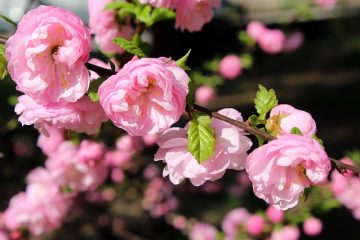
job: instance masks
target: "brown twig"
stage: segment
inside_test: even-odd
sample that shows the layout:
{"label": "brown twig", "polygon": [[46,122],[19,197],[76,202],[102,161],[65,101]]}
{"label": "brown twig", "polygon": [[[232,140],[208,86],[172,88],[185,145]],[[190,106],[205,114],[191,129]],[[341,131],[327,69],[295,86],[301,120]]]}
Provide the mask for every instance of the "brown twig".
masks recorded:
{"label": "brown twig", "polygon": [[[194,103],[193,108],[194,110],[202,112],[220,120],[242,129],[249,133],[260,136],[265,139],[269,141],[277,139],[275,137],[267,133],[252,127],[252,126],[248,125],[247,123],[238,121],[227,117],[223,115],[203,107],[195,104]],[[338,171],[342,174],[349,170],[353,171],[359,174],[360,173],[360,169],[358,166],[354,166],[347,164],[335,159],[329,157],[330,160]]]}
{"label": "brown twig", "polygon": [[86,63],[86,67],[90,70],[94,71],[95,72],[101,76],[110,76],[116,74],[117,72],[113,70],[100,67],[90,63]]}

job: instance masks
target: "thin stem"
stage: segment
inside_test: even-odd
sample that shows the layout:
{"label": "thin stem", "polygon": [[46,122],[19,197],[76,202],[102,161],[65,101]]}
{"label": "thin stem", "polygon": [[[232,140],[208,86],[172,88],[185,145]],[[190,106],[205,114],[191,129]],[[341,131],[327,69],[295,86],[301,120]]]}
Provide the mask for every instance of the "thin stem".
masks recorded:
{"label": "thin stem", "polygon": [[[227,117],[223,115],[203,107],[195,104],[193,104],[193,109],[197,111],[202,112],[220,120],[242,129],[249,133],[260,136],[265,139],[269,141],[277,139],[275,137],[267,133],[257,129],[247,124],[248,123],[238,121]],[[342,174],[349,170],[353,171],[359,174],[360,173],[360,169],[358,166],[354,166],[347,164],[335,159],[329,157],[329,160],[334,164],[336,169]]]}

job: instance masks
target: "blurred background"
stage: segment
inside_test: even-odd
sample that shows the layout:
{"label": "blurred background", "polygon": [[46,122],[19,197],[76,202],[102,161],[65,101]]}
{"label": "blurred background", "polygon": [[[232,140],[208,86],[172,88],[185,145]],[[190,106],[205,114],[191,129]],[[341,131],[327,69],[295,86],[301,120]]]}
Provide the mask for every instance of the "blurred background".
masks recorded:
{"label": "blurred background", "polygon": [[[253,100],[259,83],[275,89],[280,103],[287,103],[311,113],[318,125],[318,136],[323,139],[328,154],[334,158],[341,158],[348,151],[360,148],[360,0],[340,0],[333,10],[327,10],[315,5],[309,5],[310,0],[229,0],[223,2],[222,8],[217,10],[215,18],[198,33],[191,33],[174,30],[174,20],[158,23],[143,34],[147,41],[153,43],[150,56],[168,56],[177,59],[192,48],[188,64],[193,70],[205,75],[212,76],[211,68],[206,62],[217,61],[228,54],[241,54],[244,48],[239,40],[239,34],[251,20],[258,20],[272,28],[277,28],[286,32],[301,31],[304,37],[304,41],[301,47],[295,51],[273,55],[265,53],[258,48],[252,51],[252,68],[243,72],[241,76],[232,81],[227,81],[216,88],[216,99],[208,104],[208,108],[215,109],[233,107],[241,111],[245,118],[254,113]],[[153,217],[141,203],[150,181],[142,178],[146,163],[151,163],[156,147],[152,147],[135,156],[133,162],[141,162],[141,167],[129,167],[126,172],[126,180],[120,184],[110,183],[98,192],[110,193],[112,200],[99,203],[89,202],[87,196],[82,196],[62,228],[46,239],[187,239],[186,235],[182,233],[171,224],[176,214],[209,222],[219,227],[224,214],[230,209],[243,206],[254,212],[266,208],[265,204],[254,196],[250,188],[245,183],[243,189],[239,189],[239,173],[228,171],[223,179],[200,188],[194,188],[187,182],[169,190],[178,200],[177,208],[165,217]],[[6,79],[0,82],[0,93],[2,97],[0,123],[0,151],[3,155],[0,159],[0,211],[5,209],[11,196],[25,188],[25,177],[30,170],[43,164],[45,157],[36,146],[37,131],[31,127],[20,127],[17,122],[14,107],[18,93],[12,80]],[[302,235],[301,239],[360,239],[360,225],[345,208],[339,207],[325,213],[321,211],[314,213],[323,220],[324,230],[320,236],[310,238]],[[0,0],[0,14],[7,16],[16,21],[20,20],[24,13],[40,4],[61,6],[75,12],[86,22],[88,21],[87,0],[68,1],[54,0],[41,1],[19,0]],[[0,34],[9,37],[15,29],[4,21],[0,19]],[[105,136],[112,127],[104,126]],[[105,58],[97,52],[92,55]],[[158,165],[159,171],[164,166]]]}

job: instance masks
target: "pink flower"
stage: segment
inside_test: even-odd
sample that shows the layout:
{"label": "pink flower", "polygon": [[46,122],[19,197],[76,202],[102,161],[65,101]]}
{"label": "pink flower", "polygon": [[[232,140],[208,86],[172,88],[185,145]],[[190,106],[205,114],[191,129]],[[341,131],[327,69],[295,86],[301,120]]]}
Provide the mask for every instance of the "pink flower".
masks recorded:
{"label": "pink flower", "polygon": [[100,103],[108,116],[116,126],[125,129],[130,135],[137,136],[142,136],[148,134],[153,134],[167,130],[173,123],[177,122],[182,114],[185,110],[185,102],[188,91],[188,84],[189,78],[185,72],[170,59],[166,58],[147,58],[137,59],[135,58],[129,62],[115,75],[106,80],[99,88]]}
{"label": "pink flower", "polygon": [[175,7],[175,4],[180,0],[140,0],[138,1],[142,4],[149,4],[153,6],[153,7],[162,8],[171,8]]}
{"label": "pink flower", "polygon": [[215,99],[215,95],[216,95],[215,89],[209,86],[204,85],[197,88],[195,92],[195,98],[196,102],[200,104],[201,105],[207,105]]}
{"label": "pink flower", "polygon": [[306,235],[307,234],[309,236],[314,236],[319,235],[322,231],[322,227],[323,229],[322,223],[318,218],[312,217],[307,219],[306,219],[303,226],[303,229]]}
{"label": "pink flower", "polygon": [[215,227],[209,224],[200,222],[197,222],[192,228],[189,234],[189,239],[192,240],[216,240],[217,238],[217,231]]}
{"label": "pink flower", "polygon": [[95,34],[95,41],[98,45],[102,51],[113,54],[116,53],[122,53],[123,49],[119,47],[119,46],[112,42],[113,39],[119,37],[125,38],[130,40],[132,37],[134,31],[129,22],[121,26],[117,21],[116,16],[117,13],[113,10],[104,10],[105,6],[109,3],[115,2],[115,0],[88,0],[89,20],[89,24],[91,33]]}
{"label": "pink flower", "polygon": [[246,223],[246,227],[247,231],[250,235],[255,236],[261,234],[264,230],[265,224],[265,220],[262,216],[258,215],[253,215],[249,217]]}
{"label": "pink flower", "polygon": [[271,238],[271,240],[298,240],[300,236],[300,232],[298,228],[294,226],[285,226],[285,227],[272,233]]}
{"label": "pink flower", "polygon": [[151,146],[155,145],[159,137],[159,134],[150,134],[142,136],[142,139],[144,143],[147,147],[151,147]]}
{"label": "pink flower", "polygon": [[[356,219],[360,219],[360,178],[352,174],[354,173],[349,173],[344,176],[337,172],[338,171],[333,171],[331,175],[331,189],[337,199],[349,209],[353,211],[353,215]],[[349,158],[344,158],[340,161],[353,165],[353,163]]]}
{"label": "pink flower", "polygon": [[274,206],[269,206],[266,211],[266,214],[269,220],[273,223],[278,223],[282,221],[284,217],[284,212],[273,207]]}
{"label": "pink flower", "polygon": [[128,152],[135,152],[141,150],[142,147],[141,142],[141,138],[128,135],[129,134],[125,134],[118,138],[116,142],[116,147],[119,151],[120,150]]}
{"label": "pink flower", "polygon": [[300,48],[304,41],[304,36],[302,32],[298,31],[296,31],[286,38],[285,46],[284,47],[284,51],[288,52],[293,51],[294,51]]}
{"label": "pink flower", "polygon": [[24,125],[30,125],[34,124],[39,131],[46,136],[49,136],[48,128],[53,126],[59,128],[69,129],[78,132],[85,132],[88,134],[95,134],[98,130],[103,122],[107,120],[107,118],[99,103],[92,102],[87,96],[85,96],[74,103],[54,103],[47,105],[43,105],[34,101],[32,98],[26,95],[23,95],[18,98],[18,103],[15,108],[15,112],[19,115],[19,121]]}
{"label": "pink flower", "polygon": [[270,113],[270,118],[267,123],[267,130],[274,132],[276,136],[280,136],[286,134],[291,133],[292,128],[296,127],[301,130],[303,136],[312,137],[316,132],[316,124],[314,120],[310,114],[304,111],[295,108],[289,105],[285,104],[280,104],[272,109]]}
{"label": "pink flower", "polygon": [[266,52],[270,54],[277,54],[283,51],[285,45],[286,39],[286,38],[285,34],[281,31],[277,29],[267,29],[263,31],[262,31],[260,35],[258,37],[257,41],[261,49]]}
{"label": "pink flower", "polygon": [[120,150],[116,150],[114,151],[108,151],[105,156],[105,163],[107,166],[114,167],[122,167],[128,163],[129,163],[133,155],[133,153],[125,151]]}
{"label": "pink flower", "polygon": [[219,73],[224,77],[230,80],[234,79],[239,76],[242,72],[242,66],[241,61],[239,57],[235,55],[227,55],[220,61],[219,66]]}
{"label": "pink flower", "polygon": [[79,147],[68,141],[61,144],[58,149],[57,154],[49,157],[46,162],[46,167],[49,171],[56,182],[63,187],[68,187],[75,192],[90,191],[94,190],[103,183],[107,175],[107,169],[104,163],[104,146],[97,143],[86,140],[83,140]]}
{"label": "pink flower", "polygon": [[118,168],[113,168],[115,169],[112,169],[111,173],[111,177],[112,181],[116,183],[120,183],[124,181],[125,177],[124,171],[123,170]]}
{"label": "pink flower", "polygon": [[331,10],[336,6],[337,2],[337,0],[314,0],[314,2],[323,8],[327,10]]}
{"label": "pink flower", "polygon": [[5,233],[7,232],[1,229],[0,230],[0,240],[10,240],[10,239],[7,233]]}
{"label": "pink flower", "polygon": [[45,155],[50,156],[56,153],[58,148],[61,144],[61,143],[65,141],[65,134],[64,130],[53,126],[52,126],[47,129],[49,136],[45,136],[44,134],[40,134],[40,135],[37,142],[38,148],[39,146]]}
{"label": "pink flower", "polygon": [[87,91],[90,83],[88,71],[85,64],[88,59],[90,48],[90,33],[87,27],[83,23],[80,18],[71,12],[62,8],[46,6],[40,6],[35,9],[27,13],[20,22],[15,33],[6,43],[6,56],[8,63],[8,69],[11,76],[17,85],[17,90],[24,92],[39,102],[46,104],[59,101],[73,102],[82,97]]}
{"label": "pink flower", "polygon": [[263,32],[267,30],[267,29],[261,22],[255,21],[251,21],[247,26],[246,31],[249,36],[256,41],[258,41],[263,33]]}
{"label": "pink flower", "polygon": [[[227,169],[234,169],[239,170],[244,168],[247,152],[250,148],[252,144],[251,140],[244,135],[244,131],[240,129],[216,119],[212,119],[211,125],[215,132],[216,140],[216,147],[215,152],[212,157],[200,165],[192,154],[187,149],[187,129],[177,128],[172,128],[163,133],[160,137],[158,143],[160,148],[155,155],[155,161],[163,160],[167,164],[163,171],[163,176],[169,175],[170,181],[174,184],[178,184],[186,178],[189,178],[192,184],[196,186],[201,186],[206,180],[214,181],[222,177]],[[222,109],[219,113],[239,121],[243,121],[240,113],[234,109]]]}
{"label": "pink flower", "polygon": [[9,207],[5,212],[4,216],[4,220],[6,227],[12,230],[22,228],[26,228],[34,235],[40,235],[44,233],[49,233],[61,226],[61,224],[66,215],[71,203],[71,199],[63,196],[57,184],[53,180],[49,173],[44,168],[37,168],[30,173],[28,177],[28,185],[25,192],[22,192],[16,195],[11,199]]}
{"label": "pink flower", "polygon": [[189,32],[200,31],[204,24],[209,22],[213,17],[213,12],[212,8],[219,8],[221,5],[221,0],[178,0],[176,7],[176,28],[180,28],[183,32],[186,28]]}
{"label": "pink flower", "polygon": [[226,214],[223,220],[222,225],[222,229],[224,233],[227,240],[235,240],[242,227],[244,230],[247,221],[250,216],[250,215],[246,209],[242,208],[238,208],[232,210]]}
{"label": "pink flower", "polygon": [[290,134],[286,134],[254,150],[249,156],[246,163],[246,170],[253,185],[253,189],[256,196],[264,200],[278,209],[285,210],[293,207],[298,203],[298,199],[303,193],[304,189],[310,186],[325,182],[331,168],[330,161],[320,144],[314,139],[303,136]]}

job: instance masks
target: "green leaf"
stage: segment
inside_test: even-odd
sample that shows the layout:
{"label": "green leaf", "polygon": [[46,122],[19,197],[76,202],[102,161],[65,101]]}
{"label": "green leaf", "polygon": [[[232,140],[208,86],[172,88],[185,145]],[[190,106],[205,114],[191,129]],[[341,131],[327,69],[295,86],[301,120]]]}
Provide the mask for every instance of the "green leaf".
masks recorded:
{"label": "green leaf", "polygon": [[7,75],[8,74],[7,69],[7,63],[5,55],[5,48],[3,44],[0,44],[0,80],[3,80]]}
{"label": "green leaf", "polygon": [[251,54],[247,53],[245,55],[244,53],[241,57],[241,63],[244,69],[248,69],[252,68],[253,64],[253,58]]}
{"label": "green leaf", "polygon": [[16,28],[17,27],[17,23],[16,23],[8,17],[0,14],[0,18],[4,19],[4,20],[10,24],[11,24]]}
{"label": "green leaf", "polygon": [[99,100],[99,96],[98,93],[94,92],[89,92],[88,95],[91,100],[91,101],[96,102],[100,101]]}
{"label": "green leaf", "polygon": [[294,127],[292,128],[290,133],[292,134],[301,135],[302,137],[303,134],[301,130],[297,127]]}
{"label": "green leaf", "polygon": [[186,71],[189,70],[191,69],[186,65],[186,63],[187,62],[189,55],[190,57],[191,50],[191,48],[185,55],[176,61],[177,65]]}
{"label": "green leaf", "polygon": [[186,99],[186,104],[190,106],[192,106],[194,102],[194,99],[195,87],[196,89],[194,81],[190,79],[189,83],[188,84],[189,91],[187,96]]}
{"label": "green leaf", "polygon": [[259,90],[257,91],[255,99],[254,98],[255,107],[259,115],[259,119],[263,121],[266,117],[266,114],[274,107],[278,104],[278,101],[274,90],[272,89],[268,90],[263,86],[259,83]]}
{"label": "green leaf", "polygon": [[136,55],[141,58],[146,56],[140,48],[135,45],[131,42],[123,38],[116,38],[112,41],[121,47],[126,51],[131,54]]}
{"label": "green leaf", "polygon": [[99,100],[98,89],[101,84],[107,79],[103,77],[101,77],[91,82],[89,89],[87,94],[90,99],[94,102],[98,102]]}
{"label": "green leaf", "polygon": [[215,87],[223,84],[224,83],[224,79],[218,75],[206,76],[204,76],[201,72],[197,71],[193,71],[191,74],[191,77],[196,85],[207,85],[213,87]]}
{"label": "green leaf", "polygon": [[170,9],[166,8],[155,8],[152,12],[151,17],[151,21],[154,23],[164,20],[168,19],[172,19],[176,17],[176,15],[174,11]]}
{"label": "green leaf", "polygon": [[314,139],[319,142],[322,147],[325,148],[323,140],[318,137],[316,137],[318,136],[314,134],[312,137]]}
{"label": "green leaf", "polygon": [[195,114],[193,119],[190,122],[189,127],[187,133],[188,139],[188,143],[187,147],[190,153],[195,157],[199,164],[201,164],[211,158],[215,151],[215,135],[214,131],[211,126],[211,119],[208,115],[200,114]]}
{"label": "green leaf", "polygon": [[238,34],[238,38],[239,42],[245,45],[246,46],[252,46],[256,44],[254,43],[256,43],[254,39],[253,39],[248,35],[246,31],[240,31]]}

